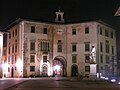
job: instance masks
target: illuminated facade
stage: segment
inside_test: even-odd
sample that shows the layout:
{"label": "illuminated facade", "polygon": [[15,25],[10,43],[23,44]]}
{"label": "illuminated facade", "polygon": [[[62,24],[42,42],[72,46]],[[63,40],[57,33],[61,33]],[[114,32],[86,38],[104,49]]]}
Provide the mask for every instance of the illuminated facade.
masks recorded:
{"label": "illuminated facade", "polygon": [[[27,77],[35,75],[36,76],[56,76],[54,75],[61,76],[77,76],[81,73],[86,77],[90,77],[90,64],[96,64],[96,75],[97,73],[98,72],[103,74],[101,75],[106,75],[106,70],[110,70],[110,66],[111,67],[113,68],[111,61],[113,58],[115,61],[116,49],[116,37],[115,30],[105,23],[101,21],[91,21],[76,23],[72,23],[64,24],[63,14],[65,14],[63,12],[59,11],[60,12],[56,12],[56,16],[55,23],[51,23],[32,21],[33,20],[19,19],[17,20],[7,27],[7,31],[9,32],[7,39],[7,70],[6,77]],[[93,59],[94,60],[90,59],[90,52],[91,54]],[[116,67],[114,67],[114,71],[115,73],[116,71]],[[91,52],[92,48],[94,52]]]}
{"label": "illuminated facade", "polygon": [[0,79],[2,76],[2,56],[3,44],[3,32],[0,32]]}

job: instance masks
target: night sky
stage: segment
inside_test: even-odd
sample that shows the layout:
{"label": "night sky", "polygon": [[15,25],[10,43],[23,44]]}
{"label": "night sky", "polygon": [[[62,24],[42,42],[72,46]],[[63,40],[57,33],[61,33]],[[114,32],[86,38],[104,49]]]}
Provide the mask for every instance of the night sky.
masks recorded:
{"label": "night sky", "polygon": [[120,5],[120,0],[0,0],[0,29],[3,29],[8,25],[15,20],[19,18],[23,18],[30,19],[34,20],[41,21],[53,22],[55,18],[55,12],[59,10],[59,9],[65,13],[64,16],[65,21],[68,22],[75,22],[89,20],[96,20],[100,19],[111,25],[113,25],[116,29],[120,29],[120,17],[118,17],[114,16],[115,12],[116,12]]}

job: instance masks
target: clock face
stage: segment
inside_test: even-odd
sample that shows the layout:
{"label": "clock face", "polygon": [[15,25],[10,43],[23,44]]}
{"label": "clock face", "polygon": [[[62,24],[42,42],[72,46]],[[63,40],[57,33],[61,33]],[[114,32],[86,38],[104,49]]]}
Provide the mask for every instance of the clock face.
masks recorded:
{"label": "clock face", "polygon": [[62,35],[63,34],[63,30],[61,29],[57,29],[57,33],[58,35]]}

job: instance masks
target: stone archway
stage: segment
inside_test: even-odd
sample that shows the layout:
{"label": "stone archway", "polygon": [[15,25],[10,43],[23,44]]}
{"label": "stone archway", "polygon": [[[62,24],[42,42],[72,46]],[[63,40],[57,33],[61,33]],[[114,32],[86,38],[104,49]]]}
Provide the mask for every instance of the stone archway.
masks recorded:
{"label": "stone archway", "polygon": [[42,76],[44,77],[48,76],[48,66],[47,65],[43,65],[42,68]]}
{"label": "stone archway", "polygon": [[64,57],[62,56],[56,56],[53,61],[53,76],[57,75],[58,76],[67,76],[66,69],[67,63]]}
{"label": "stone archway", "polygon": [[78,75],[78,66],[74,64],[74,65],[71,66],[71,77],[77,77]]}

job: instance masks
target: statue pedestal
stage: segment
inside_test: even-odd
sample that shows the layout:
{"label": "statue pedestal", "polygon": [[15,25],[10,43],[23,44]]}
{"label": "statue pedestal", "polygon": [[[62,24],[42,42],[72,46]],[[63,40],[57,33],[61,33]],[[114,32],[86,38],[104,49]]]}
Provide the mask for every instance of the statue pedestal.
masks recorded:
{"label": "statue pedestal", "polygon": [[96,78],[97,76],[97,66],[96,68],[97,64],[90,64],[90,78]]}

